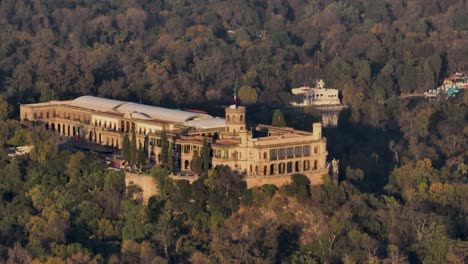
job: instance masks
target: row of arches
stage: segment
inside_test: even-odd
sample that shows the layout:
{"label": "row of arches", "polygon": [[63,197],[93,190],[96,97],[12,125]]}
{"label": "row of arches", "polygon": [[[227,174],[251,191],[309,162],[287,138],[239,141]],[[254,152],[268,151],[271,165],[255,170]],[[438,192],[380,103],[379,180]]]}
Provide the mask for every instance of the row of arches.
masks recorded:
{"label": "row of arches", "polygon": [[102,127],[106,129],[118,130],[117,129],[117,124],[118,123],[105,120],[104,121],[96,119],[95,119],[94,122],[94,126],[98,127]]}
{"label": "row of arches", "polygon": [[68,124],[63,124],[59,123],[55,124],[56,123],[49,123],[51,124],[46,123],[45,126],[45,128],[49,130],[56,131],[61,135],[66,136],[72,137],[70,136],[75,136],[77,132],[77,128],[75,126]]}
{"label": "row of arches", "polygon": [[311,160],[306,160],[302,161],[290,162],[285,163],[271,164],[269,167],[264,165],[262,171],[259,171],[259,167],[257,166],[250,165],[249,172],[250,175],[261,175],[265,176],[270,175],[274,175],[290,173],[295,173],[306,172],[311,170],[315,170],[319,169],[318,160],[313,160],[313,166],[311,167]]}
{"label": "row of arches", "polygon": [[239,115],[235,114],[227,114],[226,117],[226,121],[229,122],[237,122],[239,118],[239,122],[244,122],[244,115],[242,114]]}
{"label": "row of arches", "polygon": [[[89,142],[91,142],[102,145],[116,147],[114,148],[119,148],[119,141],[118,137],[113,137],[103,136],[101,132],[89,131],[89,132],[86,138]],[[57,123],[46,123],[45,126],[46,129],[58,132],[58,134],[65,136],[71,137],[76,136],[79,131],[78,127],[69,124]],[[82,132],[79,136],[85,136]]]}
{"label": "row of arches", "polygon": [[94,143],[106,146],[110,146],[118,149],[119,147],[119,139],[115,137],[111,137],[103,135],[102,134],[101,132],[97,132],[92,130],[90,131],[89,131],[87,140],[93,143]]}

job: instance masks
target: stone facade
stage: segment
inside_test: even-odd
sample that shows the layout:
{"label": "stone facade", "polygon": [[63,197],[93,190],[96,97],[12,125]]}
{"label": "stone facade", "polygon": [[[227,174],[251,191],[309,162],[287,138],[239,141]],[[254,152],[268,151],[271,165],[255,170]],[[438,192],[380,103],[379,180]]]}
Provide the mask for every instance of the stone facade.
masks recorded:
{"label": "stone facade", "polygon": [[160,136],[163,126],[167,132],[168,138],[174,148],[174,157],[176,168],[182,171],[190,169],[190,164],[195,152],[200,153],[205,137],[212,148],[211,166],[228,165],[233,169],[246,174],[247,182],[252,181],[251,187],[268,183],[280,185],[287,183],[293,173],[300,173],[308,176],[313,184],[321,184],[322,175],[328,173],[326,139],[322,135],[322,123],[314,123],[311,132],[265,125],[247,126],[245,107],[233,105],[226,108],[225,119],[212,117],[204,113],[167,109],[113,100],[87,96],[68,101],[53,101],[44,103],[21,105],[20,112],[21,120],[30,120],[41,124],[65,137],[73,137],[95,143],[120,149],[122,145],[122,134],[135,132],[138,143],[145,147],[149,157],[159,164],[161,148]]}

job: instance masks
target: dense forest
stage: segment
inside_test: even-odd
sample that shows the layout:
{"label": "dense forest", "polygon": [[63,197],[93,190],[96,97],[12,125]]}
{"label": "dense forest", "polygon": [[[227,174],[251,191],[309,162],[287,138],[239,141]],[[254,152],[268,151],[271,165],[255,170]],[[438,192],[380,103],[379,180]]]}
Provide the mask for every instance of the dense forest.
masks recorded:
{"label": "dense forest", "polygon": [[[468,3],[464,0],[311,0],[206,1],[89,0],[1,0],[0,5],[0,176],[0,263],[336,263],[468,263],[468,92],[449,98],[402,100],[398,95],[422,92],[440,85],[442,79],[451,73],[468,70]],[[279,188],[271,185],[247,190],[242,176],[226,167],[215,167],[192,184],[167,179],[167,168],[157,166],[151,171],[161,191],[145,205],[138,199],[139,187],[125,185],[123,173],[108,170],[99,157],[56,149],[55,136],[45,129],[17,121],[19,104],[69,99],[86,94],[171,107],[217,107],[231,103],[235,87],[241,102],[253,113],[250,121],[271,122],[274,109],[283,108],[292,100],[290,88],[313,84],[317,78],[325,79],[327,86],[339,89],[348,108],[341,113],[338,127],[326,129],[329,157],[340,159],[340,183],[327,182],[320,186],[311,186],[306,177],[294,174],[291,184]],[[30,155],[12,158],[7,156],[7,146],[35,145]],[[311,129],[287,113],[285,123],[300,128]],[[315,109],[304,109],[305,115],[316,118]]]}

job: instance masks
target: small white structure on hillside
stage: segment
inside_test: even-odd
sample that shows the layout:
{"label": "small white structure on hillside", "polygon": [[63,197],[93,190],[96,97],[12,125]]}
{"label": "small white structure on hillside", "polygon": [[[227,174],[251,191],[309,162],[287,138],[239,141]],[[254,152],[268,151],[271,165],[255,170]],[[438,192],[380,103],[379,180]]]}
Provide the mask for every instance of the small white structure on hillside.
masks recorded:
{"label": "small white structure on hillside", "polygon": [[295,95],[304,95],[304,100],[301,102],[291,102],[292,105],[297,106],[308,106],[313,105],[311,106],[332,105],[340,105],[341,103],[339,99],[338,90],[336,89],[331,89],[325,88],[325,84],[323,80],[319,80],[316,84],[316,87],[312,88],[307,86],[292,89],[292,93]]}

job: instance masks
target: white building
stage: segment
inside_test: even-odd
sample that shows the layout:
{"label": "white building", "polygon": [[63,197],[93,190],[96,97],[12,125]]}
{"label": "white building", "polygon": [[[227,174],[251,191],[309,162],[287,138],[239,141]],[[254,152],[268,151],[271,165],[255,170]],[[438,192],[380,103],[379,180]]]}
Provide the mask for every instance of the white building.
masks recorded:
{"label": "white building", "polygon": [[331,89],[325,88],[325,84],[323,80],[319,80],[314,88],[306,86],[301,87],[292,89],[292,93],[295,95],[304,95],[304,98],[302,102],[291,102],[292,105],[297,106],[306,106],[313,105],[311,106],[332,105],[340,105],[339,94],[337,89]]}

